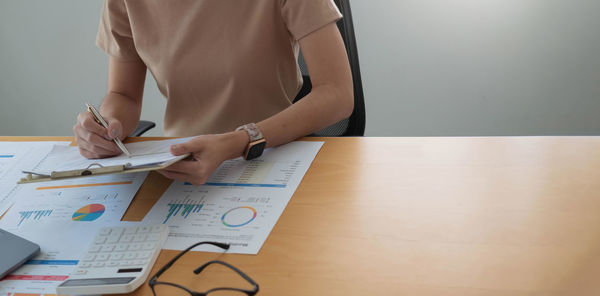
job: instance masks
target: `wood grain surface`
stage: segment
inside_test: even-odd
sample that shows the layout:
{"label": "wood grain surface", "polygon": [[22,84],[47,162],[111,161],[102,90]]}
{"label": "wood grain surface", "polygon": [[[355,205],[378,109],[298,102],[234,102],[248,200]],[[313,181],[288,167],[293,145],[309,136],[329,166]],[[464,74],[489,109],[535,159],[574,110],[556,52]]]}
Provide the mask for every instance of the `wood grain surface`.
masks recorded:
{"label": "wood grain surface", "polygon": [[[241,285],[240,280],[226,270],[216,269],[195,276],[191,271],[209,260],[220,259],[235,265],[260,284],[260,295],[569,295],[600,295],[600,149],[600,137],[512,137],[468,138],[366,138],[308,138],[303,140],[321,140],[325,143],[258,255],[241,255],[193,252],[185,256],[165,274],[163,278],[200,291],[220,285]],[[123,218],[132,221],[141,220],[172,182],[153,172],[148,177]],[[162,250],[153,272],[173,257],[178,252]],[[72,138],[38,137],[0,137],[0,140],[63,140]],[[144,285],[132,295],[153,295],[148,286]]]}

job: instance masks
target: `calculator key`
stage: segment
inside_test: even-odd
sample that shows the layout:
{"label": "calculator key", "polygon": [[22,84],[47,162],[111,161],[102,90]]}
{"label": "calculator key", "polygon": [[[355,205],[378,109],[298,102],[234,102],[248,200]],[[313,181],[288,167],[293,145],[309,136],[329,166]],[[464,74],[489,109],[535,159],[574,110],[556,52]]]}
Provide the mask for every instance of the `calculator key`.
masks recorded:
{"label": "calculator key", "polygon": [[93,261],[95,259],[96,255],[92,254],[86,254],[82,259],[82,261]]}
{"label": "calculator key", "polygon": [[111,233],[112,229],[110,228],[104,228],[99,231],[99,235],[103,236],[107,236]]}
{"label": "calculator key", "polygon": [[159,225],[155,225],[157,226],[152,226],[151,228],[151,232],[154,233],[159,233],[161,232],[163,227]]}
{"label": "calculator key", "polygon": [[109,254],[105,253],[101,253],[96,256],[96,260],[99,261],[107,261],[109,256]]}
{"label": "calculator key", "polygon": [[147,250],[153,250],[155,248],[156,244],[156,243],[149,242],[142,244],[142,249]]}
{"label": "calculator key", "polygon": [[147,262],[147,260],[141,260],[139,259],[134,261],[134,265],[140,266],[144,266]]}
{"label": "calculator key", "polygon": [[110,260],[117,260],[117,261],[122,259],[124,255],[124,253],[113,253],[112,255],[111,253]]}
{"label": "calculator key", "polygon": [[135,259],[137,254],[137,253],[132,252],[128,252],[127,254],[126,252],[123,258],[123,259],[128,260]]}
{"label": "calculator key", "polygon": [[88,249],[88,253],[95,253],[100,251],[102,246],[100,245],[93,245]]}
{"label": "calculator key", "polygon": [[128,234],[121,236],[120,242],[131,242],[133,240],[134,236],[129,234]]}
{"label": "calculator key", "polygon": [[119,262],[117,261],[112,261],[108,262],[106,266],[110,267],[114,267],[119,266]]}
{"label": "calculator key", "polygon": [[100,236],[101,237],[97,237],[94,241],[95,244],[104,244],[106,242],[107,238],[108,237],[104,237]]}
{"label": "calculator key", "polygon": [[138,243],[133,243],[135,244],[130,244],[128,250],[131,251],[137,251],[141,249],[142,244]]}
{"label": "calculator key", "polygon": [[112,252],[114,250],[115,246],[116,245],[103,245],[101,249],[101,252]]}
{"label": "calculator key", "polygon": [[79,264],[78,267],[81,268],[87,268],[91,267],[92,264],[88,262],[83,262]]}
{"label": "calculator key", "polygon": [[120,227],[118,228],[113,228],[112,230],[112,234],[121,235],[122,235],[125,229]]}
{"label": "calculator key", "polygon": [[140,226],[138,229],[137,233],[146,233],[150,232],[150,228],[152,227],[148,226]]}
{"label": "calculator key", "polygon": [[130,260],[126,261],[122,261],[120,264],[120,266],[132,266],[134,263],[134,261]]}
{"label": "calculator key", "polygon": [[134,237],[133,241],[136,242],[142,242],[146,240],[147,236],[148,235],[142,234],[136,234]]}
{"label": "calculator key", "polygon": [[100,268],[105,266],[105,263],[103,262],[93,262],[92,265],[92,267],[96,268]]}
{"label": "calculator key", "polygon": [[160,236],[160,234],[158,233],[153,233],[149,235],[148,236],[147,241],[155,241],[159,240]]}
{"label": "calculator key", "polygon": [[117,246],[116,244],[115,251],[119,252],[126,251],[128,247],[128,244],[118,244]]}
{"label": "calculator key", "polygon": [[87,270],[83,269],[80,269],[75,271],[74,270],[73,275],[83,275],[87,274]]}
{"label": "calculator key", "polygon": [[131,227],[127,228],[124,230],[124,234],[135,234],[137,230],[138,229],[134,227]]}
{"label": "calculator key", "polygon": [[114,233],[110,235],[107,240],[106,243],[117,243],[119,240],[121,236],[122,235],[118,233]]}
{"label": "calculator key", "polygon": [[138,253],[138,258],[141,259],[146,259],[150,257],[152,253],[153,252],[149,252],[145,251],[147,252],[142,252]]}

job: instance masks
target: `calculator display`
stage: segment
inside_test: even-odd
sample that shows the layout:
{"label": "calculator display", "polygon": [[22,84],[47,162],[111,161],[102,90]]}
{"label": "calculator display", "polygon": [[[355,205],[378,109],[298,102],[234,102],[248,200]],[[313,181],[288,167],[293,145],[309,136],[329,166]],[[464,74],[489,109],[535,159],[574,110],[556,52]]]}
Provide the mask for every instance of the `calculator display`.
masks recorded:
{"label": "calculator display", "polygon": [[65,287],[72,286],[94,286],[101,285],[122,284],[126,284],[130,282],[136,278],[134,277],[124,277],[122,278],[104,278],[82,279],[70,279],[62,283],[61,286]]}

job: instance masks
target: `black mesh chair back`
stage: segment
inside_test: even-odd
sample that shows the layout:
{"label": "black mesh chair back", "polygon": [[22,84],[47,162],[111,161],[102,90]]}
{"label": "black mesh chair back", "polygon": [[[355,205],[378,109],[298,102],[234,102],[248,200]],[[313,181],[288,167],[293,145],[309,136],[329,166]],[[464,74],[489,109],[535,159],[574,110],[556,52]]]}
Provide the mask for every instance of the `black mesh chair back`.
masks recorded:
{"label": "black mesh chair back", "polygon": [[[337,24],[345,45],[352,73],[354,90],[354,108],[353,112],[349,118],[342,120],[326,128],[312,134],[309,136],[363,136],[366,123],[366,115],[364,99],[357,48],[350,5],[349,0],[334,0],[343,16],[343,17]],[[306,65],[302,56],[300,54],[299,62],[300,68],[303,76],[304,84],[293,102],[296,102],[311,92],[312,86]]]}

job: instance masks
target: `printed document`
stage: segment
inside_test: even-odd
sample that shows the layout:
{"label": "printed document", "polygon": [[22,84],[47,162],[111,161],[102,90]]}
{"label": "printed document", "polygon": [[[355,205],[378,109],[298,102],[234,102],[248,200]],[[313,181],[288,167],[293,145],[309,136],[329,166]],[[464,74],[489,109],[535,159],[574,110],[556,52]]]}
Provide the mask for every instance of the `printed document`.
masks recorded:
{"label": "printed document", "polygon": [[17,182],[23,177],[22,170],[30,169],[37,165],[52,149],[54,145],[61,145],[58,147],[66,147],[70,142],[0,142],[0,216],[5,213],[8,208],[12,205],[14,201],[11,193],[18,187]]}
{"label": "printed document", "polygon": [[12,207],[0,221],[0,227],[10,231],[31,224],[41,225],[50,222],[72,223],[88,225],[103,224],[120,220],[145,179],[147,172],[142,173],[122,174],[99,176],[56,181],[25,184],[21,184],[15,192],[15,202]]}
{"label": "printed document", "polygon": [[[297,141],[279,147],[267,149],[260,158],[249,161],[239,158],[226,161],[212,174],[206,184],[197,186],[182,182],[173,182],[168,189],[143,220],[146,223],[160,223],[169,225],[170,230],[169,236],[163,248],[167,249],[182,250],[197,242],[204,241],[214,241],[232,244],[227,253],[257,254],[272,229],[279,218],[324,142]],[[200,246],[193,250],[204,251],[215,251],[209,246]]]}

